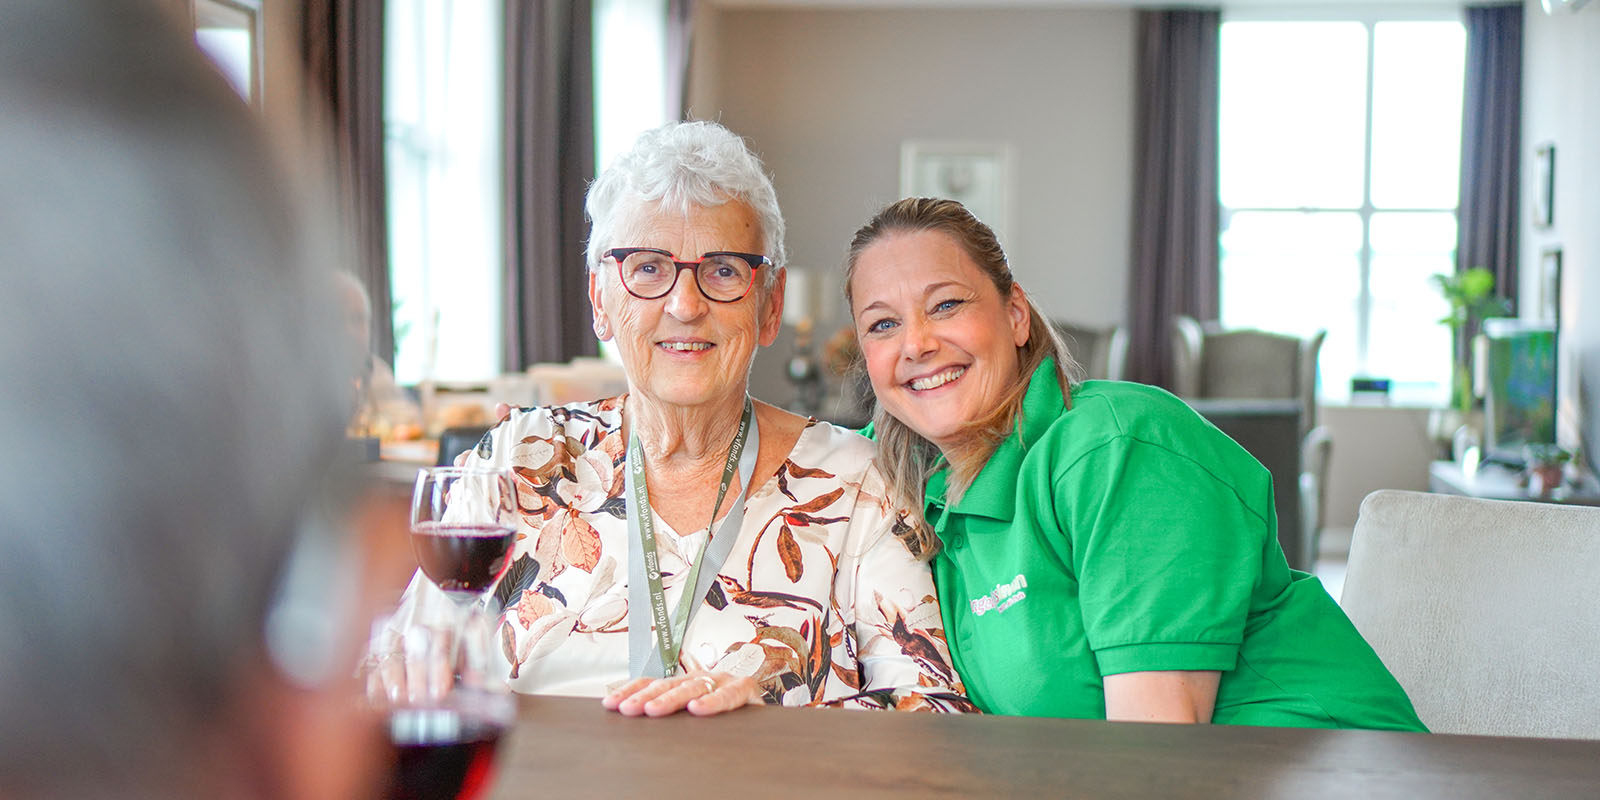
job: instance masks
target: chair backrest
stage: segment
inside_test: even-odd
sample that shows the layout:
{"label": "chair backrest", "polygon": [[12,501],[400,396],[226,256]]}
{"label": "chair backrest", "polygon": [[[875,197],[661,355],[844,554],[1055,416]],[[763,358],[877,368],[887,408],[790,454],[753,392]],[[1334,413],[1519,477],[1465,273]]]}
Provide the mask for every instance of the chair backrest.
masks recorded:
{"label": "chair backrest", "polygon": [[1460,496],[1384,490],[1368,495],[1359,511],[1341,601],[1344,610],[1411,697],[1420,718],[1434,732],[1600,739],[1600,605],[1595,599],[1600,580],[1600,509],[1540,503],[1484,500]]}
{"label": "chair backrest", "polygon": [[459,426],[446,428],[439,435],[439,444],[436,464],[442,466],[452,465],[458,455],[476,446],[490,429],[490,426]]}
{"label": "chair backrest", "polygon": [[1206,323],[1199,347],[1197,373],[1188,379],[1194,396],[1210,398],[1288,398],[1298,400],[1302,407],[1302,436],[1319,424],[1316,398],[1317,365],[1325,332],[1321,330],[1307,338],[1250,329],[1223,330],[1214,323]]}
{"label": "chair backrest", "polygon": [[1201,397],[1201,366],[1204,332],[1201,323],[1194,318],[1186,315],[1176,315],[1173,320],[1173,380],[1172,391],[1180,397]]}
{"label": "chair backrest", "polygon": [[[1078,362],[1083,371],[1082,378],[1087,379],[1120,379],[1122,357],[1112,351],[1120,341],[1118,336],[1119,330],[1118,326],[1098,327],[1057,320],[1052,320],[1053,324],[1061,335],[1068,349],[1068,353]],[[1113,374],[1113,361],[1117,362],[1114,368],[1117,374]]]}

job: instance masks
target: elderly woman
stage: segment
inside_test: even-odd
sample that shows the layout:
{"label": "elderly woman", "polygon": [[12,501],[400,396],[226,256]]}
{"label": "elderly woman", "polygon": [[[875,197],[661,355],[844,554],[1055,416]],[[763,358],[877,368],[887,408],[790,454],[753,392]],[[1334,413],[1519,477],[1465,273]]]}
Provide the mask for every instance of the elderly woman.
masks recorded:
{"label": "elderly woman", "polygon": [[[459,463],[510,467],[519,486],[522,532],[512,564],[493,595],[512,687],[521,691],[598,696],[623,714],[718,713],[753,702],[949,710],[970,708],[950,667],[928,569],[896,534],[902,527],[864,437],[751,400],[746,386],[757,347],[769,345],[780,331],[784,278],[783,222],[770,181],[740,138],[712,122],[671,124],[647,133],[591,185],[586,206],[593,225],[587,255],[595,333],[615,343],[628,379],[628,394],[595,402],[514,411]],[[411,595],[439,594],[426,580],[415,580]]]}
{"label": "elderly woman", "polygon": [[1123,382],[1067,380],[1072,361],[1046,321],[1014,280],[994,233],[954,201],[912,198],[888,205],[856,233],[847,259],[847,298],[879,407],[873,426],[892,499],[924,513],[913,525],[920,552],[937,552],[933,564],[954,662],[981,709],[1005,714],[1283,726],[1423,729],[1402,689],[1314,577],[1289,569],[1277,541],[1270,475],[1257,461],[1178,399],[1157,388]]}

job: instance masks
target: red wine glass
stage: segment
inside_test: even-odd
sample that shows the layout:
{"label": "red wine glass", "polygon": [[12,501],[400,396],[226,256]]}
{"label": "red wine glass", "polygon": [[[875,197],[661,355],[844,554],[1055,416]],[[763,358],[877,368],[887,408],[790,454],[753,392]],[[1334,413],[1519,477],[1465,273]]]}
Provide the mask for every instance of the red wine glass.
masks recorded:
{"label": "red wine glass", "polygon": [[463,606],[482,600],[507,569],[516,537],[517,507],[514,483],[508,469],[445,466],[420,469],[413,493],[410,528],[412,548],[424,574],[439,588]]}
{"label": "red wine glass", "polygon": [[515,704],[502,676],[498,654],[493,651],[493,626],[485,613],[468,613],[451,626],[411,625],[399,630],[384,617],[375,622],[372,652],[386,654],[368,659],[368,694],[381,715],[392,750],[383,796],[385,800],[472,800],[483,796],[493,782],[493,768],[500,741],[515,719]]}

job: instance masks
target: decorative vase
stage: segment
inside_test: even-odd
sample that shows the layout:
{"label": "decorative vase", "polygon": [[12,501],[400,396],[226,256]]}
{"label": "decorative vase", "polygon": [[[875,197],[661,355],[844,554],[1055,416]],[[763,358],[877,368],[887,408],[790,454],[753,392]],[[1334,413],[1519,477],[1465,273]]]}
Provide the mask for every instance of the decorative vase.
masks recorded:
{"label": "decorative vase", "polygon": [[1478,447],[1482,440],[1481,434],[1483,423],[1482,413],[1478,411],[1465,412],[1455,407],[1431,409],[1426,424],[1426,433],[1429,439],[1435,443],[1435,459],[1462,461],[1467,447]]}

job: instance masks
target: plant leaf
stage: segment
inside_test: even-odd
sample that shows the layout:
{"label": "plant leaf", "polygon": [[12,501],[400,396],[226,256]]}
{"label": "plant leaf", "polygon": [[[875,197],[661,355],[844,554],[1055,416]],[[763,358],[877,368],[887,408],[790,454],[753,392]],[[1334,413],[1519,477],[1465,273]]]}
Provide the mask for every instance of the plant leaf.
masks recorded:
{"label": "plant leaf", "polygon": [[494,594],[494,602],[499,614],[504,614],[513,603],[521,598],[523,591],[531,586],[539,579],[540,563],[525,553],[516,559],[497,585]]}
{"label": "plant leaf", "polygon": [[805,503],[785,509],[788,512],[811,512],[820,511],[838,500],[844,493],[843,488],[837,488],[832,491],[817,497]]}
{"label": "plant leaf", "polygon": [[509,620],[501,622],[501,639],[502,649],[507,661],[511,666],[509,677],[513,679],[517,678],[519,673],[521,664],[516,659],[517,652],[515,631]]}
{"label": "plant leaf", "polygon": [[816,468],[805,468],[791,462],[786,462],[787,472],[794,477],[799,478],[819,477],[820,478],[831,478],[835,475],[824,470]]}
{"label": "plant leaf", "polygon": [[783,525],[777,537],[777,548],[787,576],[791,583],[796,583],[803,576],[803,557],[801,551],[789,526]]}
{"label": "plant leaf", "polygon": [[568,519],[562,531],[562,554],[569,564],[586,572],[592,572],[599,560],[601,549],[601,542],[599,534],[589,523],[576,514],[572,514]]}

